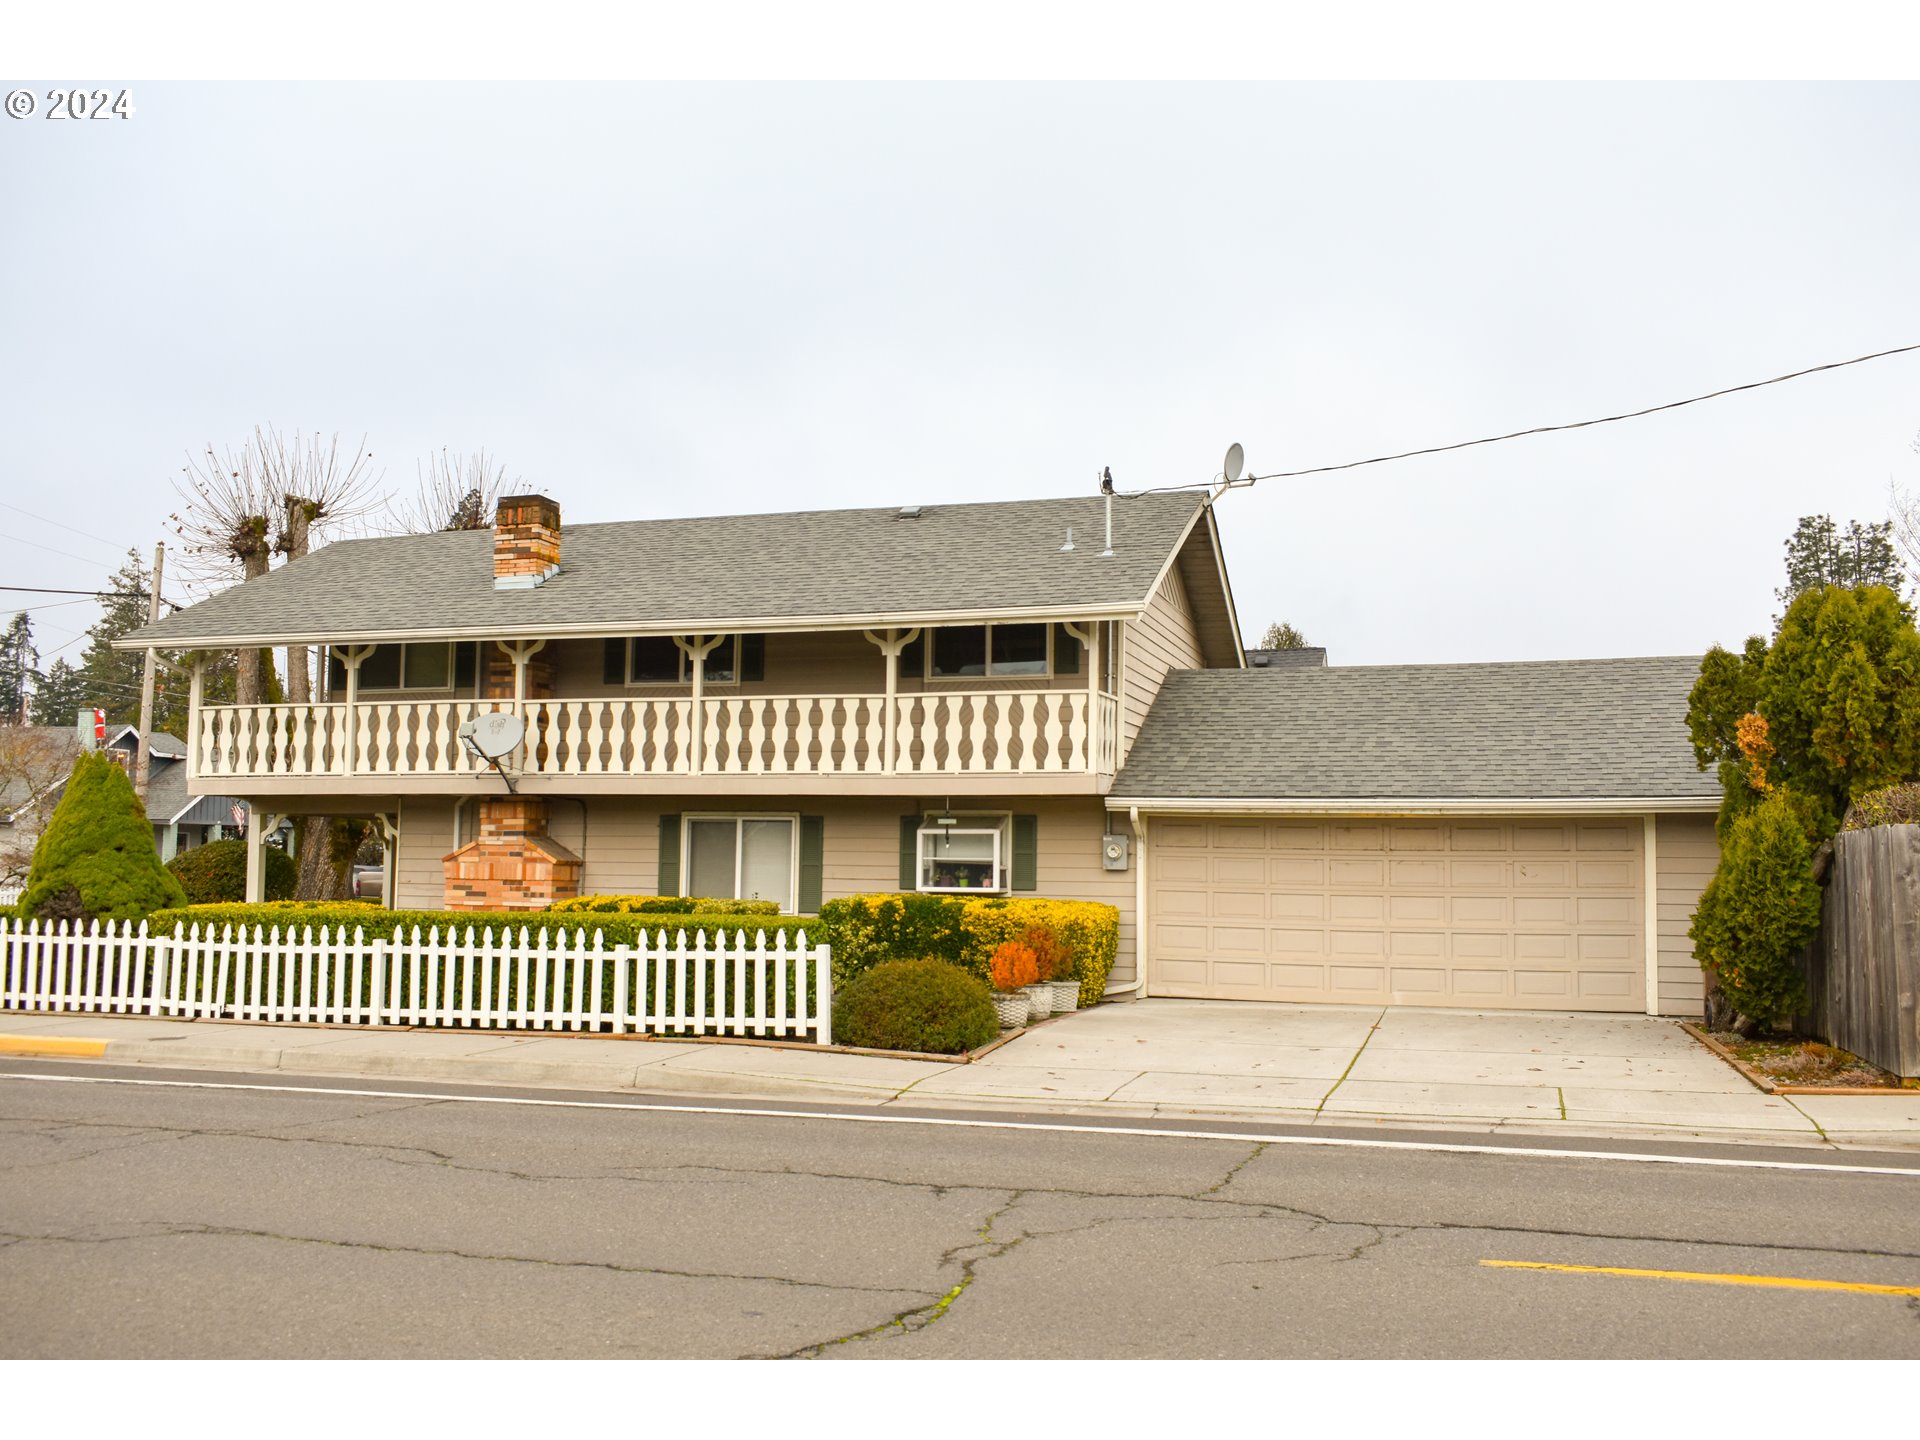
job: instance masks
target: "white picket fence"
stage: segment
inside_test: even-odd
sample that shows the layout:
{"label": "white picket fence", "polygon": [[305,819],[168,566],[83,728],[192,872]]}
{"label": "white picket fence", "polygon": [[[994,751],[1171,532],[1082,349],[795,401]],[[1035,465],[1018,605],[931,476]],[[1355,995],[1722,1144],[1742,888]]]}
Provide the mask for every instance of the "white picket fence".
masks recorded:
{"label": "white picket fence", "polygon": [[394,930],[391,934],[286,928],[177,927],[171,935],[149,935],[144,922],[78,924],[0,919],[0,1010],[62,1011],[244,1021],[621,1034],[747,1036],[831,1042],[831,948],[785,932],[724,935],[642,934],[637,945],[606,945],[601,930],[505,934]]}
{"label": "white picket fence", "polygon": [[23,887],[10,885],[8,886],[0,886],[0,906],[11,906],[18,903],[24,891]]}

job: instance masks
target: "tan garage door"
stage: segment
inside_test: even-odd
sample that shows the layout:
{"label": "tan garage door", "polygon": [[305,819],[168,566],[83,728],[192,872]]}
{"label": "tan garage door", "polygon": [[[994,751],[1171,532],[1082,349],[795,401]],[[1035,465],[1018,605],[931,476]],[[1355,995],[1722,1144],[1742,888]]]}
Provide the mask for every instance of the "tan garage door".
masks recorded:
{"label": "tan garage door", "polygon": [[1635,819],[1496,819],[1450,822],[1152,819],[1149,835],[1149,989],[1154,996],[1620,1011],[1644,1009],[1642,823]]}

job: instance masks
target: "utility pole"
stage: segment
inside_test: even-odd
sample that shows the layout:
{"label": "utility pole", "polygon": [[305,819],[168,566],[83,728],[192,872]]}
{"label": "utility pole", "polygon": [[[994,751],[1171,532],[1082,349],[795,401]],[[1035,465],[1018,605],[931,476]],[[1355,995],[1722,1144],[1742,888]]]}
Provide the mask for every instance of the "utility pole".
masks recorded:
{"label": "utility pole", "polygon": [[[152,726],[157,657],[155,649],[150,645],[145,652],[142,681],[135,777],[136,794],[144,808],[147,799],[151,767],[151,751],[150,736]],[[164,541],[156,544],[150,587],[149,624],[156,623],[160,617]]]}

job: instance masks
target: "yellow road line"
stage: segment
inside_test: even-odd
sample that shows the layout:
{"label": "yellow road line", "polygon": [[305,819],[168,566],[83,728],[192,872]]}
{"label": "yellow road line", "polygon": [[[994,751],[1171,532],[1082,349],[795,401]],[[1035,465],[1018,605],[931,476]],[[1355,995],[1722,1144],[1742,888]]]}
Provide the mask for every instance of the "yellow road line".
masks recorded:
{"label": "yellow road line", "polygon": [[82,1057],[94,1058],[104,1055],[108,1045],[107,1041],[56,1036],[0,1035],[0,1054]]}
{"label": "yellow road line", "polygon": [[1680,1282],[1902,1296],[1920,1296],[1920,1286],[1900,1286],[1779,1276],[1726,1273],[1691,1272],[1488,1259],[1479,1262],[1482,1267],[1661,1279]]}

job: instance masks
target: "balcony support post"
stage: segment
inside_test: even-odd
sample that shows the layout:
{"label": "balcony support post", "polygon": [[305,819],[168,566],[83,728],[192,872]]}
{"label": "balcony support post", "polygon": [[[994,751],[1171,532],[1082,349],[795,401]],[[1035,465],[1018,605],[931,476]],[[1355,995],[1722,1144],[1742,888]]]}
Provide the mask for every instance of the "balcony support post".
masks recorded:
{"label": "balcony support post", "polygon": [[283,816],[264,812],[257,803],[249,801],[246,840],[246,866],[245,893],[246,903],[259,904],[265,901],[265,871],[264,848],[267,834],[278,829]]}
{"label": "balcony support post", "polygon": [[344,775],[353,774],[357,758],[357,725],[358,671],[363,661],[374,652],[375,645],[350,645],[329,647],[341,658],[345,675],[346,691],[345,696],[344,755],[338,771]]}
{"label": "balcony support post", "polygon": [[1086,754],[1088,771],[1096,769],[1099,752],[1097,729],[1099,724],[1100,658],[1097,640],[1102,622],[1094,621],[1084,625],[1068,622],[1063,627],[1080,642],[1088,658],[1087,669],[1086,713],[1087,725]]}
{"label": "balcony support post", "polygon": [[[706,656],[726,639],[724,633],[706,637],[696,634],[685,637],[674,637],[675,643],[689,659],[691,666],[691,741],[690,768],[692,773],[701,774],[706,768],[705,722],[703,696]],[[740,659],[736,653],[736,667]]]}
{"label": "balcony support post", "polygon": [[920,628],[916,627],[903,632],[897,628],[890,628],[882,635],[870,630],[864,632],[865,638],[880,649],[886,661],[885,709],[883,718],[884,744],[881,773],[891,775],[897,772],[897,696],[899,673],[899,658],[903,650],[922,634]]}
{"label": "balcony support post", "polygon": [[205,659],[202,653],[194,652],[190,672],[188,752],[187,757],[187,776],[190,781],[198,777],[200,771],[201,715],[204,692]]}

